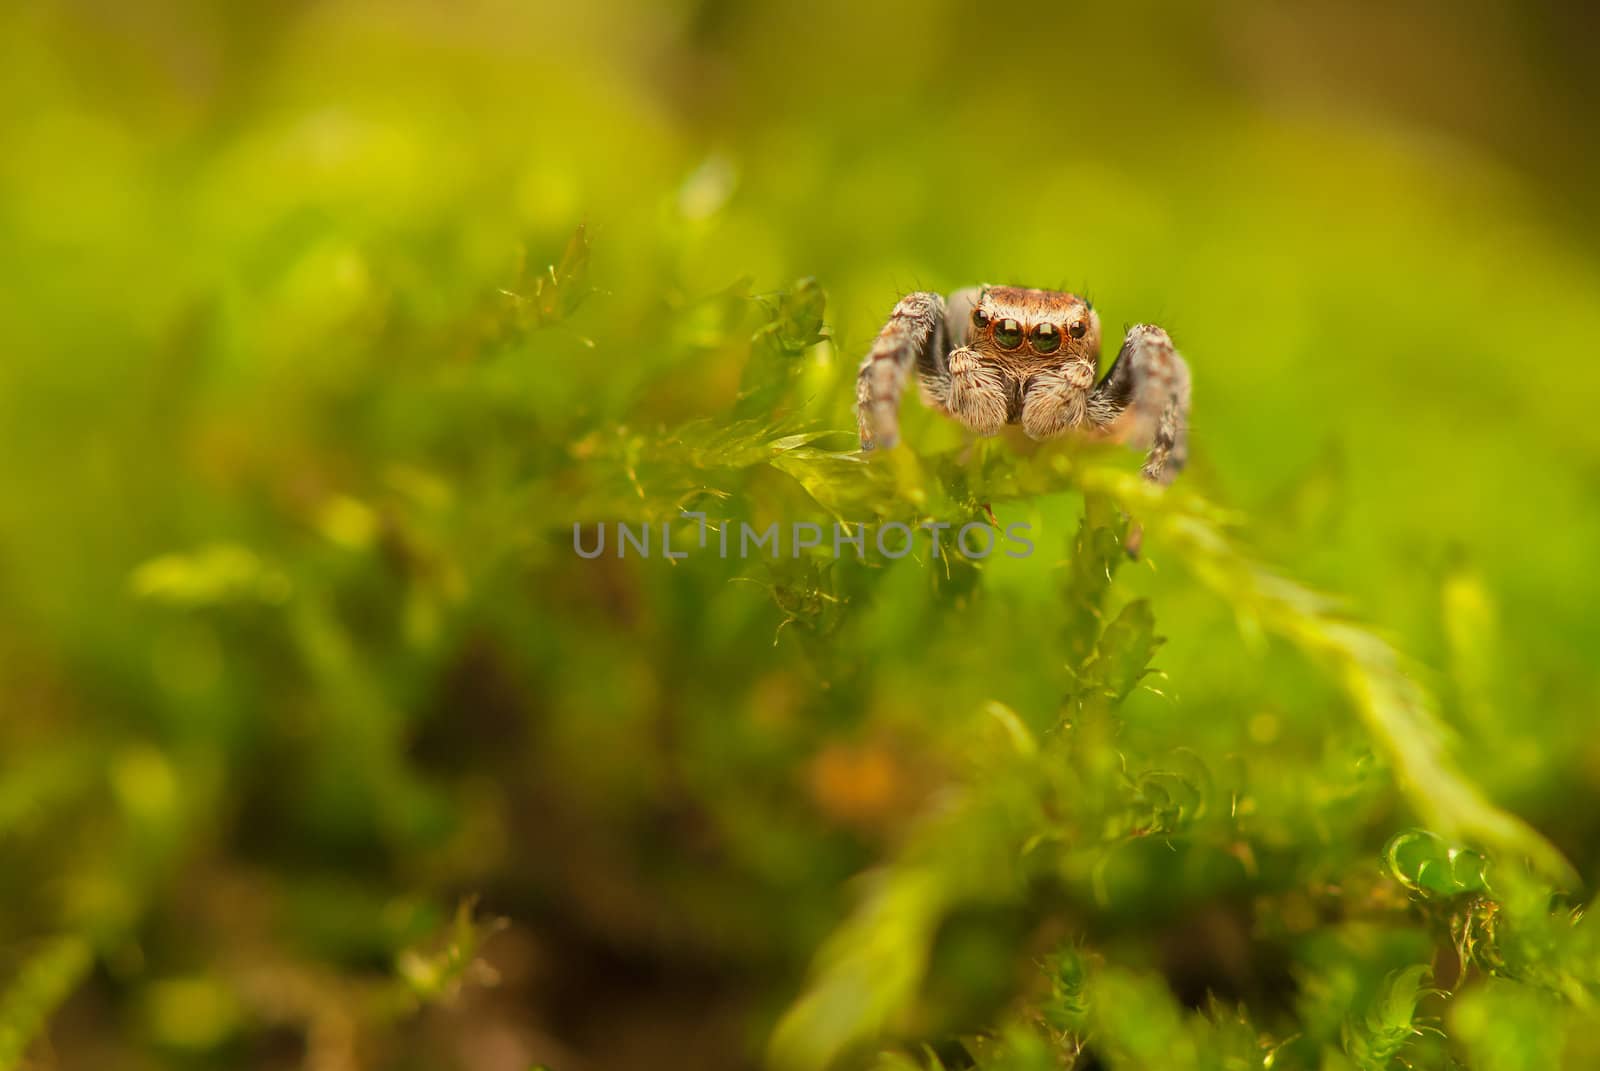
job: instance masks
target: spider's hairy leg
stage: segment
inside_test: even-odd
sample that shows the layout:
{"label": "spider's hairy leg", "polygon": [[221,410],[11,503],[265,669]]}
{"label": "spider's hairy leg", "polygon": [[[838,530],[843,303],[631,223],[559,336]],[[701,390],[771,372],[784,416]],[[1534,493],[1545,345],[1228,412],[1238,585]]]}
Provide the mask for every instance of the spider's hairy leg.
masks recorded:
{"label": "spider's hairy leg", "polygon": [[857,383],[857,414],[862,448],[892,447],[898,439],[898,408],[907,377],[914,364],[925,376],[942,368],[945,342],[945,302],[939,294],[931,292],[913,292],[900,300],[860,366]]}
{"label": "spider's hairy leg", "polygon": [[1186,462],[1190,388],[1189,368],[1162,328],[1142,323],[1131,328],[1110,370],[1088,398],[1088,420],[1093,427],[1128,445],[1149,450],[1142,474],[1148,479],[1162,485],[1171,483]]}

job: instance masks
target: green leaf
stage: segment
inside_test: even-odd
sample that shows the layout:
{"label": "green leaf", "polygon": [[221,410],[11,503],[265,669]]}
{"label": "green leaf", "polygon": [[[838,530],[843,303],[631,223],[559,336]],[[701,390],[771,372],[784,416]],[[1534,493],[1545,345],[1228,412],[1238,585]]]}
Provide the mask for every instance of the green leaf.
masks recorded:
{"label": "green leaf", "polygon": [[1119,701],[1125,699],[1148,672],[1149,662],[1162,641],[1155,633],[1154,614],[1147,600],[1138,600],[1127,605],[1104,630],[1096,646],[1096,661],[1092,670],[1097,681]]}
{"label": "green leaf", "polygon": [[1423,985],[1431,970],[1427,965],[1414,965],[1391,972],[1386,976],[1375,998],[1362,1018],[1347,1020],[1342,1036],[1344,1051],[1361,1071],[1386,1071],[1417,1031],[1415,1023],[1416,1007],[1424,992]]}

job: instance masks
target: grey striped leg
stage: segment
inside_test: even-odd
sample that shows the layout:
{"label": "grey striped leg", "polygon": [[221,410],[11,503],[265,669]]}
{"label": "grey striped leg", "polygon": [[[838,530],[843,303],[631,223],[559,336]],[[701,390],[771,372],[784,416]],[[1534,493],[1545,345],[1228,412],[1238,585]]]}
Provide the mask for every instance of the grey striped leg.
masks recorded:
{"label": "grey striped leg", "polygon": [[921,375],[925,396],[942,408],[944,389],[945,304],[939,293],[913,292],[900,300],[859,368],[857,388],[857,413],[862,449],[890,448],[898,441],[898,408],[907,377],[914,365]]}
{"label": "grey striped leg", "polygon": [[1149,449],[1142,473],[1157,484],[1170,484],[1187,461],[1187,437],[1190,400],[1190,370],[1163,329],[1154,325],[1137,325],[1130,329],[1113,365],[1088,399],[1089,424],[1130,446]]}

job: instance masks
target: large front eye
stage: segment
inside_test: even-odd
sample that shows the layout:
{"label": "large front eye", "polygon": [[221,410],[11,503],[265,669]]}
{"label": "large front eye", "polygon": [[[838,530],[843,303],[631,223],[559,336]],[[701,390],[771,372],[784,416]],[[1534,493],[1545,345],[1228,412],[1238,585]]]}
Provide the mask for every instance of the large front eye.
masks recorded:
{"label": "large front eye", "polygon": [[1055,325],[1050,323],[1041,323],[1034,326],[1029,336],[1031,346],[1034,351],[1041,354],[1049,354],[1057,351],[1062,343],[1061,333]]}
{"label": "large front eye", "polygon": [[994,337],[996,342],[1001,348],[1009,350],[1018,348],[1022,342],[1024,334],[1022,324],[1015,319],[1007,318],[999,321],[994,327]]}
{"label": "large front eye", "polygon": [[975,327],[981,330],[987,329],[990,324],[991,320],[990,314],[980,306],[974,306],[972,313],[972,321]]}

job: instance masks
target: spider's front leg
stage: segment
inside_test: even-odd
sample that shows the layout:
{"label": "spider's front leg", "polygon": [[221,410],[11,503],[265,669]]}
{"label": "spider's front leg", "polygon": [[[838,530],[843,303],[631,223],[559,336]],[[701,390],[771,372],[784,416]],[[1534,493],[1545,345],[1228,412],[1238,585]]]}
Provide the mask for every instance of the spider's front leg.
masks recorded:
{"label": "spider's front leg", "polygon": [[[934,409],[953,416],[975,429],[991,435],[1005,422],[1004,390],[991,367],[978,363],[976,353],[965,349],[971,325],[972,310],[979,300],[980,288],[967,288],[950,293],[948,303],[935,292],[913,292],[900,300],[859,368],[857,390],[857,410],[862,449],[893,446],[898,438],[898,408],[908,374],[915,368],[923,401]],[[998,419],[993,411],[999,405]]]}
{"label": "spider's front leg", "polygon": [[1114,439],[1149,451],[1142,473],[1157,484],[1170,484],[1186,463],[1190,386],[1189,367],[1175,349],[1167,332],[1155,325],[1132,326],[1111,368],[1089,397],[1087,405],[1088,424]]}
{"label": "spider's front leg", "polygon": [[857,415],[862,448],[891,447],[898,441],[898,409],[907,376],[914,364],[923,378],[924,391],[935,404],[942,403],[946,338],[945,301],[937,292],[913,292],[900,300],[859,368],[857,387]]}

